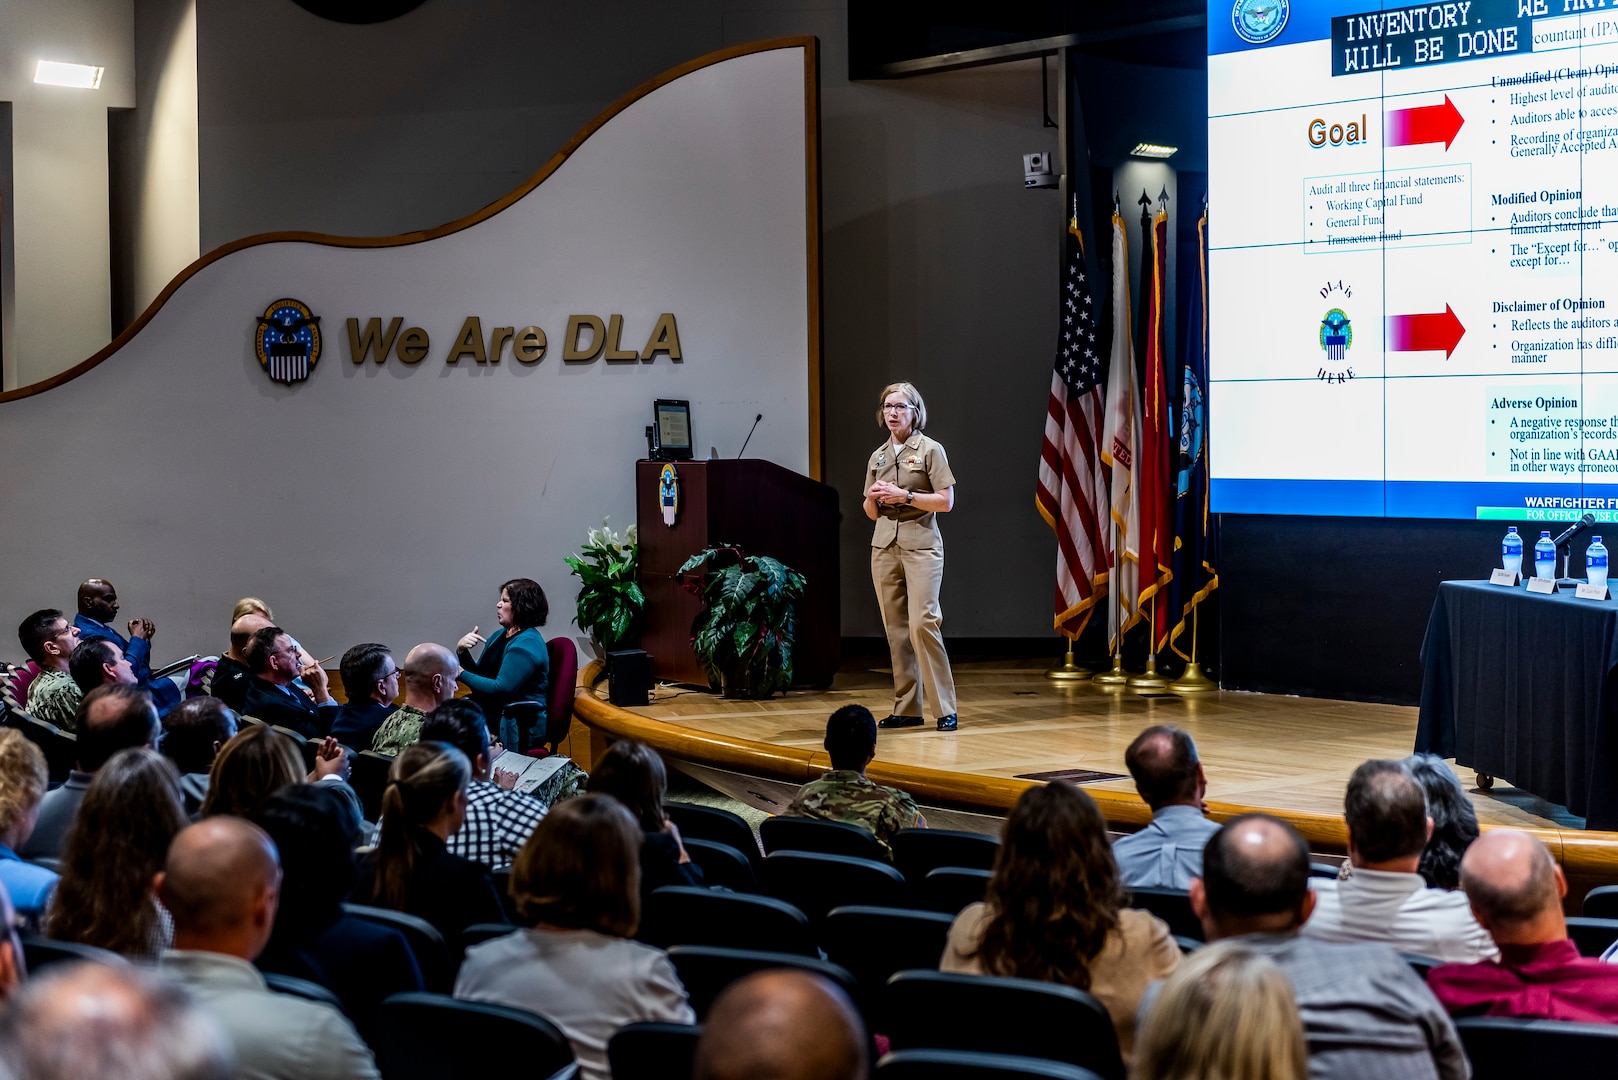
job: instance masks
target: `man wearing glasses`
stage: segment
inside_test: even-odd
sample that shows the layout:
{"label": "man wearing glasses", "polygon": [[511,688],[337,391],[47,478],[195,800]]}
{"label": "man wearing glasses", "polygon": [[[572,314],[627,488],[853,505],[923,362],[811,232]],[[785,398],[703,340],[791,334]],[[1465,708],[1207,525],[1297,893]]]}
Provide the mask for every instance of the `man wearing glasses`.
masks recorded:
{"label": "man wearing glasses", "polygon": [[395,701],[400,693],[401,671],[388,647],[378,643],[364,643],[351,648],[341,657],[339,672],[347,698],[332,726],[331,733],[340,743],[358,752],[371,749],[373,736],[382,723],[395,709]]}

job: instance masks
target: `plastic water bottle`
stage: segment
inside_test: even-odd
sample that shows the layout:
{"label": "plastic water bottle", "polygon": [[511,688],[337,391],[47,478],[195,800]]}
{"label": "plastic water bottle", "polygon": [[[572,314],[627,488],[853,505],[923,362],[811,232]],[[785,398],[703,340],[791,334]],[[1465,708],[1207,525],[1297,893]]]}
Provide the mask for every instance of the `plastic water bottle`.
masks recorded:
{"label": "plastic water bottle", "polygon": [[1517,531],[1516,527],[1510,527],[1502,542],[1502,567],[1520,577],[1523,557],[1523,542]]}
{"label": "plastic water bottle", "polygon": [[1542,530],[1540,538],[1535,544],[1534,555],[1535,575],[1540,578],[1553,579],[1555,575],[1556,557],[1556,550],[1549,530]]}
{"label": "plastic water bottle", "polygon": [[1595,535],[1585,553],[1585,562],[1589,584],[1605,587],[1608,575],[1608,552],[1603,543],[1600,535]]}

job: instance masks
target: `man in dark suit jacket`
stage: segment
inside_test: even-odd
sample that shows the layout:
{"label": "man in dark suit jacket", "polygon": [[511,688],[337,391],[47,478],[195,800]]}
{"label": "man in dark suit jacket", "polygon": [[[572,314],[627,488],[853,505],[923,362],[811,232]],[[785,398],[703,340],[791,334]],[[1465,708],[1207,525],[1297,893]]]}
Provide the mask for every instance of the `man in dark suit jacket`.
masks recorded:
{"label": "man in dark suit jacket", "polygon": [[381,724],[396,708],[394,702],[400,692],[400,669],[387,646],[376,643],[364,643],[350,648],[341,658],[339,671],[347,699],[331,728],[331,735],[355,751],[370,750],[375,733]]}
{"label": "man in dark suit jacket", "polygon": [[[326,673],[316,664],[301,666],[298,643],[280,627],[265,626],[253,634],[247,646],[247,663],[254,677],[249,686],[241,713],[270,725],[290,728],[311,739],[323,738],[329,731],[341,707],[329,694]],[[318,700],[318,705],[291,684],[301,676]]]}
{"label": "man in dark suit jacket", "polygon": [[[145,687],[152,696],[160,715],[166,715],[183,697],[180,687],[170,678],[153,678],[150,662],[150,641],[155,635],[155,626],[150,619],[133,619],[128,622],[129,638],[123,637],[109,622],[117,616],[120,609],[115,587],[105,579],[91,578],[82,583],[78,591],[78,611],[73,622],[80,632],[80,641],[103,640],[116,644],[127,661],[136,682]],[[94,685],[104,684],[98,680]]]}
{"label": "man in dark suit jacket", "polygon": [[271,620],[255,612],[244,615],[233,623],[230,630],[230,648],[218,658],[208,692],[239,713],[244,711],[247,692],[252,682],[252,674],[246,663],[246,650],[252,635],[259,630],[272,625]]}

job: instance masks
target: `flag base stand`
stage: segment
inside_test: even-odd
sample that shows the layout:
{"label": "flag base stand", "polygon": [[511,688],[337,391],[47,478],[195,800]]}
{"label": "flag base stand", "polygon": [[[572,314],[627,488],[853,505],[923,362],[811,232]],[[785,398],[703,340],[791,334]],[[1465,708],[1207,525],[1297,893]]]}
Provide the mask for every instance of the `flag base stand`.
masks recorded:
{"label": "flag base stand", "polygon": [[1218,691],[1219,684],[1206,676],[1198,662],[1190,661],[1180,676],[1167,683],[1166,690],[1176,694],[1195,694]]}
{"label": "flag base stand", "polygon": [[1113,667],[1108,671],[1097,674],[1092,680],[1092,684],[1098,689],[1105,691],[1122,691],[1129,682],[1130,676],[1123,670],[1121,656],[1115,653],[1113,657]]}
{"label": "flag base stand", "polygon": [[1156,693],[1165,692],[1170,684],[1158,674],[1155,655],[1148,654],[1145,671],[1138,675],[1132,676],[1127,679],[1127,689],[1139,693]]}
{"label": "flag base stand", "polygon": [[1075,664],[1072,639],[1067,639],[1067,649],[1063,662],[1045,671],[1045,678],[1058,682],[1076,682],[1090,680],[1093,674],[1091,669]]}

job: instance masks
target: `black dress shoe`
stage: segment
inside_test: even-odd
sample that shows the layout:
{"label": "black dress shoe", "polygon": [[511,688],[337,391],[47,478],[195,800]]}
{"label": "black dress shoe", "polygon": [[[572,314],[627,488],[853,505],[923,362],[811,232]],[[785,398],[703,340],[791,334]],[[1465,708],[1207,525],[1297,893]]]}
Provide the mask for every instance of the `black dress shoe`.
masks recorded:
{"label": "black dress shoe", "polygon": [[920,726],[924,725],[924,717],[917,715],[916,716],[892,714],[880,721],[878,725],[882,729],[903,728]]}
{"label": "black dress shoe", "polygon": [[957,718],[956,714],[949,714],[938,719],[936,725],[938,731],[955,731],[957,728]]}

